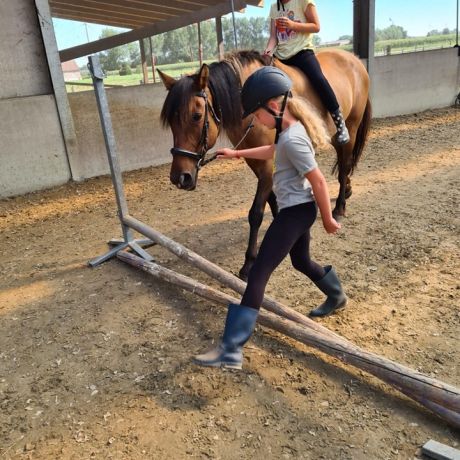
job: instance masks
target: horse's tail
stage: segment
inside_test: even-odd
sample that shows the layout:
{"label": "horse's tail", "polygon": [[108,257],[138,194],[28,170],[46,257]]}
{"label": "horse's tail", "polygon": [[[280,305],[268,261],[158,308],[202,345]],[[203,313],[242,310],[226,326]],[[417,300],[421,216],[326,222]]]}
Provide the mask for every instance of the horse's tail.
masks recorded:
{"label": "horse's tail", "polygon": [[[356,136],[355,142],[352,153],[352,162],[350,171],[350,175],[352,174],[360,159],[365,146],[367,141],[368,135],[370,130],[372,114],[372,108],[370,100],[368,98],[361,122],[358,128]],[[333,167],[333,173],[336,173],[338,170],[338,159]]]}
{"label": "horse's tail", "polygon": [[352,165],[351,169],[350,174],[352,174],[360,159],[365,146],[367,141],[368,135],[370,130],[372,114],[372,108],[371,103],[368,97],[362,120],[358,128],[355,142],[352,154]]}

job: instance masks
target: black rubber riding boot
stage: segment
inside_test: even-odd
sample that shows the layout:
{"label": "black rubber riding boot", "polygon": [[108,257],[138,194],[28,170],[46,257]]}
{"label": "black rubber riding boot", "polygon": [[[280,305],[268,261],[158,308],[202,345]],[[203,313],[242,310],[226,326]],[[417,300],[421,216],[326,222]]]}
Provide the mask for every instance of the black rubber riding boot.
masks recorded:
{"label": "black rubber riding boot", "polygon": [[242,350],[244,344],[248,341],[254,330],[258,314],[258,310],[241,305],[235,304],[230,304],[228,310],[223,336],[220,344],[215,348],[204,354],[200,355],[194,357],[194,362],[199,365],[214,367],[222,367],[236,369],[241,369],[243,357]]}
{"label": "black rubber riding boot", "polygon": [[319,317],[326,316],[341,308],[345,307],[347,301],[347,297],[343,291],[340,281],[335,271],[332,266],[325,267],[327,273],[322,279],[314,283],[327,297],[326,301],[318,307],[310,312],[309,317]]}
{"label": "black rubber riding boot", "polygon": [[332,118],[337,129],[336,136],[337,143],[340,145],[344,145],[350,141],[349,133],[347,128],[345,122],[343,115],[340,109],[335,110],[337,111],[331,113]]}

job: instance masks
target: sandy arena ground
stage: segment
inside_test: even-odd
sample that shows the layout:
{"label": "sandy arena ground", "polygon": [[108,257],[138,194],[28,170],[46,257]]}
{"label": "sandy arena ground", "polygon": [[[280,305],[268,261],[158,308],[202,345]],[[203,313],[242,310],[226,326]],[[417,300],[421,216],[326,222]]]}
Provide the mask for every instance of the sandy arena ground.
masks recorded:
{"label": "sandy arena ground", "polygon": [[[189,357],[208,348],[222,331],[225,309],[151,278],[115,259],[93,270],[86,266],[87,260],[106,251],[105,241],[120,234],[110,179],[104,177],[0,202],[1,255],[0,274],[0,459],[179,459],[183,458],[242,459],[419,459],[420,446],[431,438],[460,449],[460,432],[377,379],[277,333],[259,327],[246,348],[243,372],[197,368]],[[319,262],[335,264],[350,298],[347,309],[320,322],[358,345],[456,386],[460,387],[459,228],[460,150],[460,111],[453,108],[375,121],[365,154],[353,178],[353,192],[340,236],[327,236],[318,220],[313,231],[313,254]],[[125,174],[131,214],[235,274],[242,264],[248,233],[247,214],[257,183],[243,161],[215,162],[203,169],[197,191],[188,194],[169,185],[169,165]],[[271,279],[267,294],[306,314],[323,296],[285,261]],[[160,248],[150,249],[160,263],[218,287],[215,283]],[[317,156],[325,174],[334,160],[330,151]],[[337,193],[337,181],[328,174],[332,197]],[[263,231],[271,220],[267,212]]]}

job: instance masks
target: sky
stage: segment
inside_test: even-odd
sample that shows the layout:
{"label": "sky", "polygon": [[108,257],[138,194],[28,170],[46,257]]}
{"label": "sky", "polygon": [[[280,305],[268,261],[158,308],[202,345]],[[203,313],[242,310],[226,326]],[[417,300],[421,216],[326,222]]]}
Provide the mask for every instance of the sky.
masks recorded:
{"label": "sky", "polygon": [[[456,0],[376,0],[376,28],[382,29],[393,24],[401,26],[407,31],[409,36],[424,36],[428,32],[434,29],[442,30],[446,27],[453,30],[456,26]],[[333,41],[343,35],[352,35],[352,26],[353,0],[316,0],[317,7],[321,23],[320,39],[324,42]],[[102,26],[59,19],[53,19],[57,42],[60,50],[98,39],[102,30],[107,26]],[[272,1],[266,0],[263,8],[251,6],[247,6],[244,16],[249,17],[261,16],[267,17]],[[83,58],[77,61],[80,65],[87,61]],[[243,17],[242,13],[237,13],[236,17]]]}

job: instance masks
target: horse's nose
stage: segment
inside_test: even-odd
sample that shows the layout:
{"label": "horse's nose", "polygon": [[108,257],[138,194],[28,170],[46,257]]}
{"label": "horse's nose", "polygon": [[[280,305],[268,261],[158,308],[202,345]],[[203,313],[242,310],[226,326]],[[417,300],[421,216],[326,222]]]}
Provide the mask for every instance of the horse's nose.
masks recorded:
{"label": "horse's nose", "polygon": [[194,181],[192,175],[189,173],[182,173],[179,178],[179,187],[187,190],[190,190],[194,188]]}

